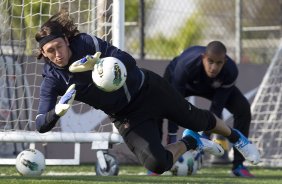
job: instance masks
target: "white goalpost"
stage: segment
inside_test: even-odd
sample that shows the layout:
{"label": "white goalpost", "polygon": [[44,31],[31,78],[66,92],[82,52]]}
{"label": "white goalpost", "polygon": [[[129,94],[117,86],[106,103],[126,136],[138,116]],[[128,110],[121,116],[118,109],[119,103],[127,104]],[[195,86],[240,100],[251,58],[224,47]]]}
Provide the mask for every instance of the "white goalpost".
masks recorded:
{"label": "white goalpost", "polygon": [[258,147],[262,157],[261,161],[261,165],[272,167],[282,167],[282,40],[280,40],[280,45],[268,68],[260,86],[252,104],[251,110],[253,115],[250,131],[250,140],[254,142]]}
{"label": "white goalpost", "polygon": [[[80,163],[80,143],[92,143],[92,149],[98,150],[96,155],[100,156],[113,145],[124,142],[111,123],[106,121],[107,116],[101,111],[89,107],[81,103],[76,102],[66,115],[59,121],[54,129],[50,132],[42,134],[38,133],[35,129],[35,124],[34,120],[37,112],[40,83],[42,79],[41,75],[43,62],[36,60],[32,53],[37,46],[34,36],[42,24],[52,15],[62,8],[67,8],[70,14],[80,31],[95,35],[110,42],[123,50],[124,36],[124,0],[35,0],[31,1],[27,0],[18,1],[10,0],[2,0],[0,3],[0,20],[2,25],[0,28],[0,158],[0,164],[15,164],[15,158],[17,153],[24,149],[35,147],[35,143],[59,142],[74,143],[74,159],[46,159],[46,165],[71,165]],[[105,157],[102,161],[98,159],[101,168],[107,167]]]}

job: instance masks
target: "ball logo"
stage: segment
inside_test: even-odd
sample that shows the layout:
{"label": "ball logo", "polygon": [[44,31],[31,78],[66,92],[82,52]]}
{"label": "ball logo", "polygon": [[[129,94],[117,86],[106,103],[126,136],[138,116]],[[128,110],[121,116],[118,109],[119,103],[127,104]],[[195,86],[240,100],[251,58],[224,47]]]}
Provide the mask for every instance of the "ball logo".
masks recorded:
{"label": "ball logo", "polygon": [[188,167],[188,175],[191,175],[193,173],[194,161],[191,157],[190,160],[189,158],[186,162],[188,163],[186,163]]}
{"label": "ball logo", "polygon": [[37,163],[29,161],[30,160],[22,159],[22,161],[21,161],[24,166],[28,167],[31,171],[35,171],[38,170],[39,167]]}
{"label": "ball logo", "polygon": [[[38,170],[39,167],[37,163],[36,162],[32,162],[28,160],[23,158],[21,161],[21,162],[24,166],[29,168],[31,171],[35,171]],[[34,154],[36,154],[35,150],[31,149],[27,149],[27,151],[29,151],[33,153]],[[21,154],[24,155],[24,154],[25,153]]]}
{"label": "ball logo", "polygon": [[97,65],[97,72],[101,79],[103,76],[103,60],[98,60]]}
{"label": "ball logo", "polygon": [[94,68],[92,72],[92,77],[93,81],[96,86],[97,87],[103,91],[108,92],[112,92],[117,90],[121,88],[125,82],[127,77],[127,72],[125,66],[119,59],[112,57],[105,57],[98,61],[94,66]]}
{"label": "ball logo", "polygon": [[113,82],[113,84],[117,86],[121,83],[122,79],[121,74],[121,70],[118,64],[119,63],[115,63],[114,68],[114,77],[115,75]]}

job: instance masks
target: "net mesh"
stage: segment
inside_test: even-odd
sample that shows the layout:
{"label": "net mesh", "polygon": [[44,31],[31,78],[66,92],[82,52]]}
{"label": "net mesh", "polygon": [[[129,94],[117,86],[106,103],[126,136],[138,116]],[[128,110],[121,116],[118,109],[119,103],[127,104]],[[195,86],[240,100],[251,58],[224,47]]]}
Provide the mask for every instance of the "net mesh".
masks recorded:
{"label": "net mesh", "polygon": [[[39,102],[39,90],[42,79],[41,73],[44,62],[36,60],[33,53],[37,46],[34,36],[44,22],[52,15],[56,13],[63,8],[67,9],[80,31],[96,35],[104,40],[111,42],[112,38],[111,19],[112,21],[112,1],[102,0],[83,0],[78,1],[72,0],[2,0],[0,3],[0,20],[2,25],[0,27],[0,132],[19,131],[35,131],[34,119],[37,113],[37,109]],[[96,110],[80,103],[76,102],[66,115],[62,118],[53,131],[72,132],[96,132],[111,131],[111,126],[106,116],[102,111]],[[12,150],[7,148],[7,143],[1,143],[0,153]],[[13,150],[19,145],[12,145]],[[24,147],[24,143],[19,146]]]}
{"label": "net mesh", "polygon": [[262,164],[268,166],[282,166],[282,84],[282,64],[281,60],[282,56],[282,43],[280,46],[270,65],[266,74],[262,82],[252,105],[252,111],[253,119],[251,124],[250,133],[250,139],[258,145],[262,158]]}

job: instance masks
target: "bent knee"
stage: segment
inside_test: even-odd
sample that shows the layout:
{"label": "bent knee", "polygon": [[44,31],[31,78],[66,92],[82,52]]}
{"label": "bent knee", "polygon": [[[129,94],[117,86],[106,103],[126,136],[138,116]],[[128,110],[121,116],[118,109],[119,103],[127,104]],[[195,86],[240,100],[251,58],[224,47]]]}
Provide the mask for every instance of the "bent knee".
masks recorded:
{"label": "bent knee", "polygon": [[168,170],[167,162],[163,161],[158,161],[148,160],[147,163],[146,161],[144,166],[146,166],[144,167],[151,171],[158,174],[161,174]]}
{"label": "bent knee", "polygon": [[166,157],[160,158],[162,157],[154,158],[147,158],[145,162],[144,163],[145,168],[146,168],[151,171],[158,174],[162,174],[163,173],[171,168],[173,164],[173,160],[172,155],[168,154]]}

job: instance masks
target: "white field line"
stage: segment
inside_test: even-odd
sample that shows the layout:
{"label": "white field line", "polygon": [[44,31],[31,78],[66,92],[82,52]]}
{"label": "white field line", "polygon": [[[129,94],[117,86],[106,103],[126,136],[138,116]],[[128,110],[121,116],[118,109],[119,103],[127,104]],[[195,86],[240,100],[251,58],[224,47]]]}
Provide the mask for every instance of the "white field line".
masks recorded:
{"label": "white field line", "polygon": [[[73,176],[71,175],[78,176],[94,176],[97,174],[94,172],[46,172],[48,173],[43,173],[43,176]],[[135,173],[137,174],[130,173],[119,171],[119,175],[146,175],[146,173],[145,172]]]}

